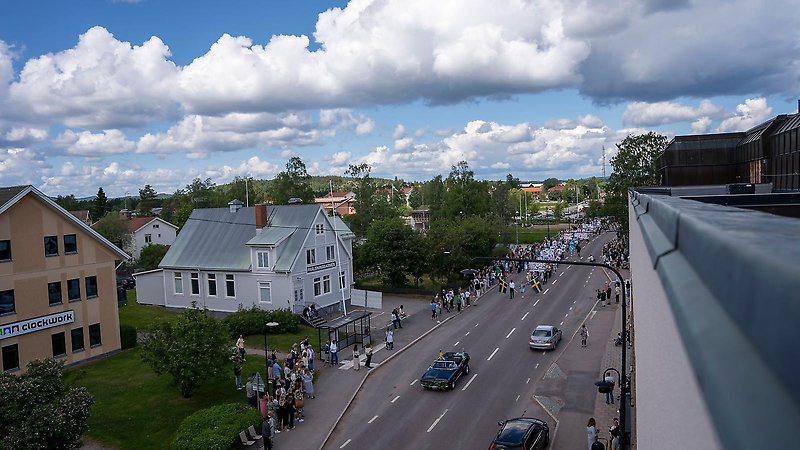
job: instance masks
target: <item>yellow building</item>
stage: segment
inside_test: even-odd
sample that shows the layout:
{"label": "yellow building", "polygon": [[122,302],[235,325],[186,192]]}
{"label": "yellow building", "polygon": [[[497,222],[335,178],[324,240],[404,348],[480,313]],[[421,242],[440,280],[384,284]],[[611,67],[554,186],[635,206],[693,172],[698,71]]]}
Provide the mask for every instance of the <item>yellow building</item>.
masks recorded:
{"label": "yellow building", "polygon": [[118,261],[130,259],[128,255],[32,186],[0,187],[0,345],[2,370],[21,374],[30,360],[54,357],[70,364],[116,351],[121,348],[116,289],[116,269]]}

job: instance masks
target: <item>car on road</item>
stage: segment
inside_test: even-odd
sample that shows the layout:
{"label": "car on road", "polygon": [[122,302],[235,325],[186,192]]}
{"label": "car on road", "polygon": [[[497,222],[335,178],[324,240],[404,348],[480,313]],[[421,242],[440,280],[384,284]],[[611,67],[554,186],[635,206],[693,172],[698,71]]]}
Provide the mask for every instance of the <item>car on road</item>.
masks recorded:
{"label": "car on road", "polygon": [[469,374],[469,364],[470,358],[469,353],[463,352],[449,352],[443,353],[441,357],[433,362],[419,380],[424,389],[454,389],[457,381],[463,375]]}
{"label": "car on road", "polygon": [[528,450],[540,450],[546,448],[549,443],[549,427],[547,423],[539,419],[526,417],[521,417],[504,421],[498,423],[501,427],[488,450],[509,450],[513,449]]}
{"label": "car on road", "polygon": [[562,331],[555,326],[547,325],[538,325],[531,334],[529,341],[529,345],[531,349],[548,349],[555,350],[558,342],[562,339]]}

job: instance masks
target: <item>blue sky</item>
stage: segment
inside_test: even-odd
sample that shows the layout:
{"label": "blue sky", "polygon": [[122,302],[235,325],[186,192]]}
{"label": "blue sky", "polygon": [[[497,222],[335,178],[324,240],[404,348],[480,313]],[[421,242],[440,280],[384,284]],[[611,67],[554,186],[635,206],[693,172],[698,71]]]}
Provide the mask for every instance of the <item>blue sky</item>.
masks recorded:
{"label": "blue sky", "polygon": [[524,180],[600,176],[603,146],[611,158],[615,144],[629,134],[653,130],[667,135],[745,130],[777,114],[796,112],[800,88],[800,15],[784,13],[798,10],[799,0],[782,0],[768,5],[740,0],[593,0],[480,1],[476,0],[234,1],[50,1],[0,1],[0,185],[32,184],[51,195],[93,195],[101,185],[113,197],[151,184],[160,192],[172,192],[199,177],[223,184],[238,176],[273,178],[291,156],[300,156],[313,175],[342,175],[348,164],[369,163],[375,175],[421,181],[447,172],[458,161],[467,160],[478,178],[503,179],[508,172]]}

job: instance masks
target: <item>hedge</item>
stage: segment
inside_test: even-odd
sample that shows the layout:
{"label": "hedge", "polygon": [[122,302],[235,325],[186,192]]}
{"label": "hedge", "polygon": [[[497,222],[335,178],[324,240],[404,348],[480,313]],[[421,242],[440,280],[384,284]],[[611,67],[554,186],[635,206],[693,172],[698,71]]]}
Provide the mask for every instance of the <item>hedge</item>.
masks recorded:
{"label": "hedge", "polygon": [[260,414],[257,410],[242,403],[228,403],[197,411],[182,421],[171,445],[171,450],[193,450],[197,449],[220,450],[235,450],[241,448],[241,442],[238,434],[252,425],[259,431],[262,419]]}
{"label": "hedge", "polygon": [[120,324],[120,331],[121,343],[122,349],[134,348],[137,344],[137,330],[135,326],[124,324]]}
{"label": "hedge", "polygon": [[280,325],[268,329],[268,334],[274,334],[295,333],[299,330],[300,318],[287,309],[268,311],[264,311],[254,306],[249,309],[243,309],[241,306],[238,311],[227,316],[222,321],[227,328],[232,338],[236,338],[240,335],[248,335],[263,334],[266,328],[265,324],[269,322],[276,322]]}

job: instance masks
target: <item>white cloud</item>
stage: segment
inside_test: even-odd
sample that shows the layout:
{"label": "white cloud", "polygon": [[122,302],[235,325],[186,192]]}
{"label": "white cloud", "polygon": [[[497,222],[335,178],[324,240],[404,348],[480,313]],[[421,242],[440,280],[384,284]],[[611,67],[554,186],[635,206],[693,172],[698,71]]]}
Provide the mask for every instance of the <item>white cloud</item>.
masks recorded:
{"label": "white cloud", "polygon": [[44,141],[48,136],[48,131],[42,128],[22,126],[16,125],[5,127],[0,122],[0,147],[25,147],[31,144]]}
{"label": "white cloud", "polygon": [[413,143],[413,138],[407,137],[405,137],[400,139],[396,139],[394,142],[394,147],[396,151],[403,151],[409,149]]}
{"label": "white cloud", "polygon": [[117,154],[122,154],[130,152],[136,147],[135,143],[127,139],[121,131],[114,129],[95,134],[88,131],[82,131],[77,133],[72,130],[66,130],[60,135],[53,140],[53,145],[57,147],[62,148],[70,155],[81,156],[101,156]]}
{"label": "white cloud", "polygon": [[404,125],[400,124],[398,124],[395,128],[393,135],[393,139],[398,140],[404,138],[406,133]]}
{"label": "white cloud", "polygon": [[702,117],[691,123],[691,134],[703,134],[707,133],[712,123],[712,119],[708,117]]}
{"label": "white cloud", "polygon": [[41,181],[41,174],[51,168],[45,161],[43,155],[29,149],[23,148],[0,148],[0,178],[5,186],[29,184],[39,185]]}
{"label": "white cloud", "polygon": [[745,131],[769,119],[772,115],[772,108],[768,106],[766,98],[753,98],[747,100],[742,104],[737,105],[735,114],[722,121],[718,129],[719,132]]}
{"label": "white cloud", "polygon": [[668,124],[672,123],[694,121],[702,117],[717,118],[723,113],[723,109],[715,105],[710,101],[706,99],[701,101],[697,107],[686,106],[675,102],[657,102],[653,103],[643,102],[632,102],[628,104],[623,115],[623,123],[638,126],[651,126]]}

